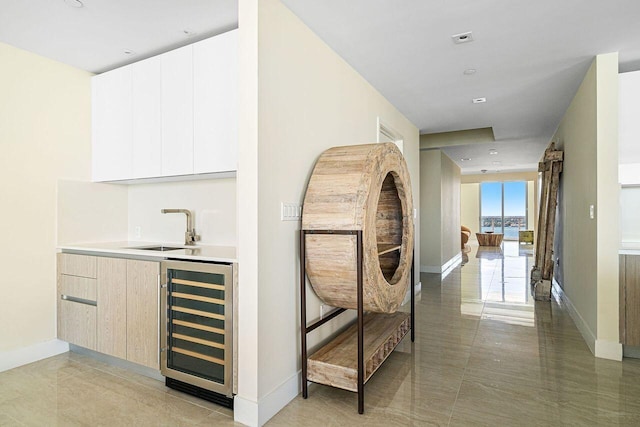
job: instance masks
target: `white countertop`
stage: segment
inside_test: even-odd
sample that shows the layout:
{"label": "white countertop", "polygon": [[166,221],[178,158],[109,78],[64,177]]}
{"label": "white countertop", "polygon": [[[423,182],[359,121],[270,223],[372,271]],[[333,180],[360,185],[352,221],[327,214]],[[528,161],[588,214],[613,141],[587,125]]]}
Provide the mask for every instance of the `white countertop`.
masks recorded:
{"label": "white countertop", "polygon": [[619,250],[619,254],[624,255],[640,255],[640,242],[625,242],[623,243],[622,243]]}
{"label": "white countertop", "polygon": [[[73,252],[90,253],[107,254],[140,257],[146,257],[162,259],[181,259],[199,261],[207,261],[231,263],[237,263],[236,247],[222,246],[198,245],[188,247],[183,244],[165,242],[161,243],[155,242],[125,241],[123,242],[108,242],[84,243],[60,245],[57,249],[62,252]],[[161,246],[180,247],[181,249],[166,251],[159,251],[140,249],[135,248],[144,246]]]}

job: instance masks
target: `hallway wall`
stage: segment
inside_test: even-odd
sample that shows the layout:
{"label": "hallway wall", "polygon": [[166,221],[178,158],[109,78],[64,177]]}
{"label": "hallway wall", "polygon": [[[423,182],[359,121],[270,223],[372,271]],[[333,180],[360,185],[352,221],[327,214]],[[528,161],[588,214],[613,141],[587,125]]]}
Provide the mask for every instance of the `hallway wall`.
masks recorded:
{"label": "hallway wall", "polygon": [[441,272],[460,257],[460,168],[440,149],[420,151],[420,219],[421,241],[420,271],[425,272]]}
{"label": "hallway wall", "polygon": [[[619,360],[623,356],[618,334],[619,311],[618,306],[618,262],[619,224],[617,136],[618,122],[618,53],[610,53],[595,58],[553,138],[558,148],[565,151],[563,171],[561,175],[560,191],[554,252],[557,265],[554,276],[566,295],[573,309],[575,321],[595,356]],[[595,218],[589,216],[590,204],[595,207]]]}

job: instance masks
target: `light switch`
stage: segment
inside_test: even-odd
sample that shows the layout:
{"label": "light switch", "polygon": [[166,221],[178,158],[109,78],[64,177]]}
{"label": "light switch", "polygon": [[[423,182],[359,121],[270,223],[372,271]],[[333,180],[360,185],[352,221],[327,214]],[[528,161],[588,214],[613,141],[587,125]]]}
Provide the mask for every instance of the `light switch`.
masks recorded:
{"label": "light switch", "polygon": [[289,203],[281,202],[281,221],[298,221],[301,219],[302,209],[301,205],[294,203]]}
{"label": "light switch", "polygon": [[590,219],[594,219],[595,215],[595,212],[594,205],[590,205],[589,208],[589,215]]}

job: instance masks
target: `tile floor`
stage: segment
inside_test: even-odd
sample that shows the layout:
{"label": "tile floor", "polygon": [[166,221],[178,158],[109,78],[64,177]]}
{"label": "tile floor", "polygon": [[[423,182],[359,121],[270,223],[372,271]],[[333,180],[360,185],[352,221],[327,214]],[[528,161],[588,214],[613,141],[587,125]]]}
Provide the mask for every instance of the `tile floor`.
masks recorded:
{"label": "tile floor", "polygon": [[298,397],[272,419],[267,426],[320,426],[337,425],[398,426],[640,426],[640,360],[626,359],[622,363],[594,358],[564,307],[556,301],[534,303],[528,292],[528,273],[532,266],[531,247],[521,246],[516,242],[504,242],[503,248],[471,247],[466,264],[457,267],[444,278],[436,274],[421,274],[422,294],[416,305],[416,339],[413,345],[406,339],[365,386],[365,415],[357,415],[357,399],[355,394],[319,385],[311,386],[308,400]]}
{"label": "tile floor", "polygon": [[[405,340],[365,386],[365,415],[357,415],[357,397],[353,393],[318,385],[311,385],[308,399],[296,398],[269,422],[267,426],[556,426],[565,425],[640,426],[640,360],[628,359],[621,363],[594,358],[562,305],[556,301],[535,304],[529,295],[527,274],[531,267],[531,250],[506,241],[501,249],[472,247],[465,265],[457,267],[444,278],[435,274],[421,274],[422,292],[416,306],[416,342]],[[0,373],[0,426],[96,425],[125,426],[234,425],[231,412],[224,408],[166,388],[162,383],[72,352]]]}

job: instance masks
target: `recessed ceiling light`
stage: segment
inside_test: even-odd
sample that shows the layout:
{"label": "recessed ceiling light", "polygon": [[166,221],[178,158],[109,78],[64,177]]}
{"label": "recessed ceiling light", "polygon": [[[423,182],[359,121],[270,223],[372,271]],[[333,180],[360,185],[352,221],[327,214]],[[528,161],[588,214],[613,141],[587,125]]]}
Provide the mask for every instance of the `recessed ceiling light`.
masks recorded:
{"label": "recessed ceiling light", "polygon": [[450,36],[455,44],[459,44],[466,43],[473,41],[473,36],[471,31],[463,33],[462,33]]}
{"label": "recessed ceiling light", "polygon": [[464,162],[464,161],[468,161],[472,159],[469,158],[461,158],[460,160]]}
{"label": "recessed ceiling light", "polygon": [[473,104],[486,103],[486,98],[482,97],[480,98],[476,98],[472,99]]}
{"label": "recessed ceiling light", "polygon": [[499,152],[495,149],[490,149],[489,152],[490,155],[497,155],[498,153]]}
{"label": "recessed ceiling light", "polygon": [[125,49],[123,52],[124,54],[129,55],[134,55],[135,53],[134,51],[129,49]]}
{"label": "recessed ceiling light", "polygon": [[477,70],[472,68],[468,68],[470,69],[465,69],[463,72],[464,75],[470,75],[475,74]]}
{"label": "recessed ceiling light", "polygon": [[64,0],[65,4],[66,4],[71,7],[76,8],[81,8],[85,5],[79,0]]}
{"label": "recessed ceiling light", "polygon": [[495,165],[501,165],[501,162],[499,161],[493,161],[492,164]]}

